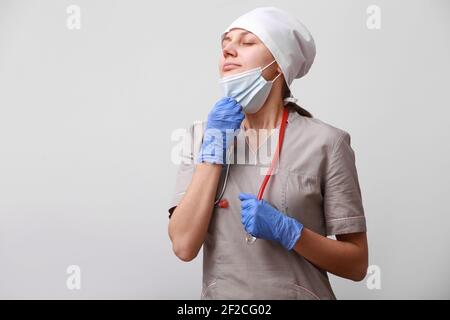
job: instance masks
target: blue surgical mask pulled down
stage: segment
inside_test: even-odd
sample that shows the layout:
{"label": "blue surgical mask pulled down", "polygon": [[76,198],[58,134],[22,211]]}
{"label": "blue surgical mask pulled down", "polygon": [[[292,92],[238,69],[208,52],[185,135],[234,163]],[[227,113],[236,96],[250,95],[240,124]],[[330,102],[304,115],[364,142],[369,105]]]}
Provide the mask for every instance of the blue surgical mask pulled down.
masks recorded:
{"label": "blue surgical mask pulled down", "polygon": [[281,73],[271,81],[267,81],[262,75],[263,70],[264,70],[276,61],[276,59],[263,68],[259,67],[221,78],[219,81],[222,87],[225,96],[233,98],[242,106],[244,112],[249,113],[254,113],[258,112],[266,100],[271,90],[273,84],[281,74]]}

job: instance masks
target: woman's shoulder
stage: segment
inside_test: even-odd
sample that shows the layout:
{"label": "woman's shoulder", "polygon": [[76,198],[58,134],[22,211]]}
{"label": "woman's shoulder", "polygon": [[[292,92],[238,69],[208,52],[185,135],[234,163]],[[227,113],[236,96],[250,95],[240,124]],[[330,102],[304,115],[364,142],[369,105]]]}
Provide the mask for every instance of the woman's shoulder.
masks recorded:
{"label": "woman's shoulder", "polygon": [[304,116],[299,114],[296,111],[292,122],[294,125],[295,130],[300,130],[302,135],[306,135],[309,140],[318,142],[319,144],[324,145],[333,146],[339,141],[346,136],[350,137],[350,133],[346,130],[318,118],[314,118]]}

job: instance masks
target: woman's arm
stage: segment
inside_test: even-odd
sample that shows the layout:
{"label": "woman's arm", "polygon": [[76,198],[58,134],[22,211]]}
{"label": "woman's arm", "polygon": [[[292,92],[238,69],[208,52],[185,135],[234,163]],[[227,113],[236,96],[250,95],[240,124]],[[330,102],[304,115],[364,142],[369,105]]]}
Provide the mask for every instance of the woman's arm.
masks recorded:
{"label": "woman's arm", "polygon": [[184,196],[174,211],[168,229],[168,233],[173,245],[173,251],[182,261],[190,261],[196,257],[205,239],[214,207],[215,198],[222,168],[225,163],[228,148],[235,139],[227,139],[227,133],[232,129],[234,133],[240,126],[245,116],[240,105],[235,99],[228,97],[221,97],[209,113],[203,140],[197,160],[197,164],[190,184]]}
{"label": "woman's arm", "polygon": [[365,232],[340,235],[335,236],[337,240],[330,239],[312,231],[312,230],[303,227],[301,236],[293,248],[294,250],[312,263],[325,270],[338,276],[357,281],[363,280],[366,275],[368,266],[368,252],[367,237]]}
{"label": "woman's arm", "polygon": [[190,184],[184,196],[174,211],[169,222],[168,231],[172,244],[173,250],[177,257],[184,261],[191,261],[196,257],[205,239],[213,209],[215,197],[220,177],[222,166],[221,164],[211,164],[206,162],[197,164]]}

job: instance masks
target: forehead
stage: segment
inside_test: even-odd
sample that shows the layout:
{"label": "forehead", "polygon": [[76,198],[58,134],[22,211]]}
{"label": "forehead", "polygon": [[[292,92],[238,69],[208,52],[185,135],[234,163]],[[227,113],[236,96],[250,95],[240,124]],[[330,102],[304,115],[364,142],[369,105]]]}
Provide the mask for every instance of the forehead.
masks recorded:
{"label": "forehead", "polygon": [[229,38],[229,36],[236,36],[253,35],[253,36],[255,35],[251,32],[247,30],[240,28],[234,28],[224,34],[223,38]]}

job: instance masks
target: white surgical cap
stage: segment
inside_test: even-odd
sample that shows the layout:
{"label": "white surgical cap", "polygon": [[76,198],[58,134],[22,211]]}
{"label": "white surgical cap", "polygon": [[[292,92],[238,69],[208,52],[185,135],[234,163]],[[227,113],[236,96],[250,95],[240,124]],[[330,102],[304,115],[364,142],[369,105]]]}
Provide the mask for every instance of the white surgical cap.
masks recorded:
{"label": "white surgical cap", "polygon": [[[273,7],[261,7],[252,10],[237,18],[220,36],[222,41],[227,32],[234,28],[239,28],[244,29],[256,35],[264,44],[272,54],[282,70],[286,82],[289,88],[294,79],[302,78],[309,70],[314,60],[316,52],[314,41],[310,33],[302,23],[294,16],[280,9]],[[290,101],[294,102],[298,101],[291,94],[290,98],[285,99],[285,104]]]}

